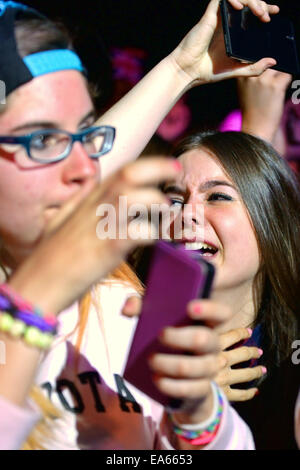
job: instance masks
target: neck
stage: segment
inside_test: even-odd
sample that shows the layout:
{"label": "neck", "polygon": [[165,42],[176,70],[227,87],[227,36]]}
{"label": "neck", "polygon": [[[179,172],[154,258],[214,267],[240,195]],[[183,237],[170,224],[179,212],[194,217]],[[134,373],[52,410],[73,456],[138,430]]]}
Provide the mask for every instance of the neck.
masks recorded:
{"label": "neck", "polygon": [[11,256],[10,252],[8,251],[2,246],[0,252],[0,282],[5,282],[10,275],[15,271],[17,267],[20,263],[15,258]]}
{"label": "neck", "polygon": [[235,288],[227,289],[215,289],[212,296],[213,300],[222,304],[228,305],[233,314],[230,320],[218,327],[218,332],[222,333],[239,328],[252,328],[255,318],[255,311],[252,287],[246,286],[239,286]]}

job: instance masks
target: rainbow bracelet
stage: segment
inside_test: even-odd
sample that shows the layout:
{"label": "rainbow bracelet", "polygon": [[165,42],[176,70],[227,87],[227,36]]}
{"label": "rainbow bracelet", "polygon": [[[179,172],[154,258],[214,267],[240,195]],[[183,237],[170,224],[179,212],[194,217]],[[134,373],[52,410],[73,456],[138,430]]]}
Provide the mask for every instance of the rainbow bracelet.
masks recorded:
{"label": "rainbow bracelet", "polygon": [[56,328],[58,323],[57,318],[52,314],[44,314],[41,310],[25,300],[15,292],[13,290],[8,284],[0,284],[0,310],[11,311],[12,315],[15,312],[22,312],[32,314],[43,319],[44,323],[45,322],[54,328]]}
{"label": "rainbow bracelet", "polygon": [[50,347],[57,331],[57,318],[53,315],[44,315],[42,311],[23,299],[17,294],[6,284],[0,284],[0,331],[7,333],[16,338],[22,338],[28,344],[42,349],[46,349]]}
{"label": "rainbow bracelet", "polygon": [[220,427],[222,414],[223,414],[224,401],[220,390],[213,382],[211,383],[214,395],[215,408],[213,412],[211,417],[203,423],[198,425],[181,425],[177,424],[171,414],[169,414],[169,418],[172,424],[174,433],[181,439],[187,442],[192,445],[198,446],[201,445],[205,445],[211,442],[215,437]]}

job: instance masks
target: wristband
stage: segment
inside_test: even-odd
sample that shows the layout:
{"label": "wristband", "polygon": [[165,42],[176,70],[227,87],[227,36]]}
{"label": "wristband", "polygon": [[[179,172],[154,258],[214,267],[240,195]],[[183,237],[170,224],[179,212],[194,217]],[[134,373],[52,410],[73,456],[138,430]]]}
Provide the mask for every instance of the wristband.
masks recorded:
{"label": "wristband", "polygon": [[7,333],[16,338],[22,338],[28,344],[42,349],[46,349],[50,347],[57,331],[57,318],[53,315],[44,315],[42,311],[23,299],[17,294],[5,283],[0,286],[0,331]]}
{"label": "wristband", "polygon": [[38,308],[34,306],[30,303],[26,301],[18,294],[7,284],[0,284],[0,309],[7,311],[6,308],[12,310],[12,314],[15,310],[17,312],[19,311],[25,313],[27,312],[33,314],[38,317],[42,317],[45,322],[54,327],[56,327],[58,323],[57,318],[52,314],[45,314]]}
{"label": "wristband", "polygon": [[201,423],[196,425],[188,425],[178,424],[172,415],[169,414],[169,417],[172,423],[174,433],[181,439],[187,442],[192,445],[205,445],[211,442],[215,437],[217,433],[220,426],[221,418],[223,411],[224,401],[221,392],[217,386],[212,382],[211,383],[212,389],[214,397],[214,406],[213,411],[211,415],[208,419]]}

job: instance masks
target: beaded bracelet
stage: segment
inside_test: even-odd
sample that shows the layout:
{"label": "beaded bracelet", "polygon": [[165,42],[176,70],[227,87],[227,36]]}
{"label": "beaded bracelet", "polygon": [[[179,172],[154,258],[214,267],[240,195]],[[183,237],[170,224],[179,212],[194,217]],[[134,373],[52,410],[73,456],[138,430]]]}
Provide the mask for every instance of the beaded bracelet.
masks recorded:
{"label": "beaded bracelet", "polygon": [[169,414],[169,418],[171,421],[175,434],[181,439],[187,442],[192,445],[205,445],[211,442],[215,437],[219,429],[223,412],[224,403],[222,395],[218,387],[213,383],[211,383],[214,396],[214,409],[212,414],[210,418],[203,423],[196,425],[181,425],[177,424],[171,414]]}
{"label": "beaded bracelet", "polygon": [[42,349],[46,349],[50,347],[57,331],[57,318],[53,315],[44,315],[41,310],[35,307],[23,299],[11,289],[11,287],[6,284],[2,284],[0,287],[0,331],[11,334],[14,338],[22,337],[27,344],[38,347]]}

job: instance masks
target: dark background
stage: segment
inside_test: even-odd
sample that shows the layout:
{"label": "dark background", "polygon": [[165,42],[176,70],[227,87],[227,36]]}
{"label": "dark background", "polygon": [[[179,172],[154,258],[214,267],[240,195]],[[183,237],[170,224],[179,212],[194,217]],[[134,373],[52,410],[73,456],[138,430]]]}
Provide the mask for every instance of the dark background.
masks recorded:
{"label": "dark background", "polygon": [[[48,2],[44,0],[21,1],[25,4],[35,7],[51,18],[62,20],[72,34],[75,40],[75,47],[89,71],[90,76],[94,81],[98,81],[102,89],[108,91],[102,96],[105,103],[109,98],[111,78],[109,52],[111,47],[136,47],[146,50],[147,58],[145,62],[145,70],[149,69],[175,48],[185,34],[197,23],[207,5],[208,0],[92,0],[65,0]],[[238,106],[236,94],[235,81],[231,80],[225,82],[199,87],[190,91],[187,98],[190,107],[192,111],[193,121],[200,125],[204,123],[210,127],[216,126],[230,110]],[[294,21],[300,52],[300,0],[289,0],[275,1]]]}

